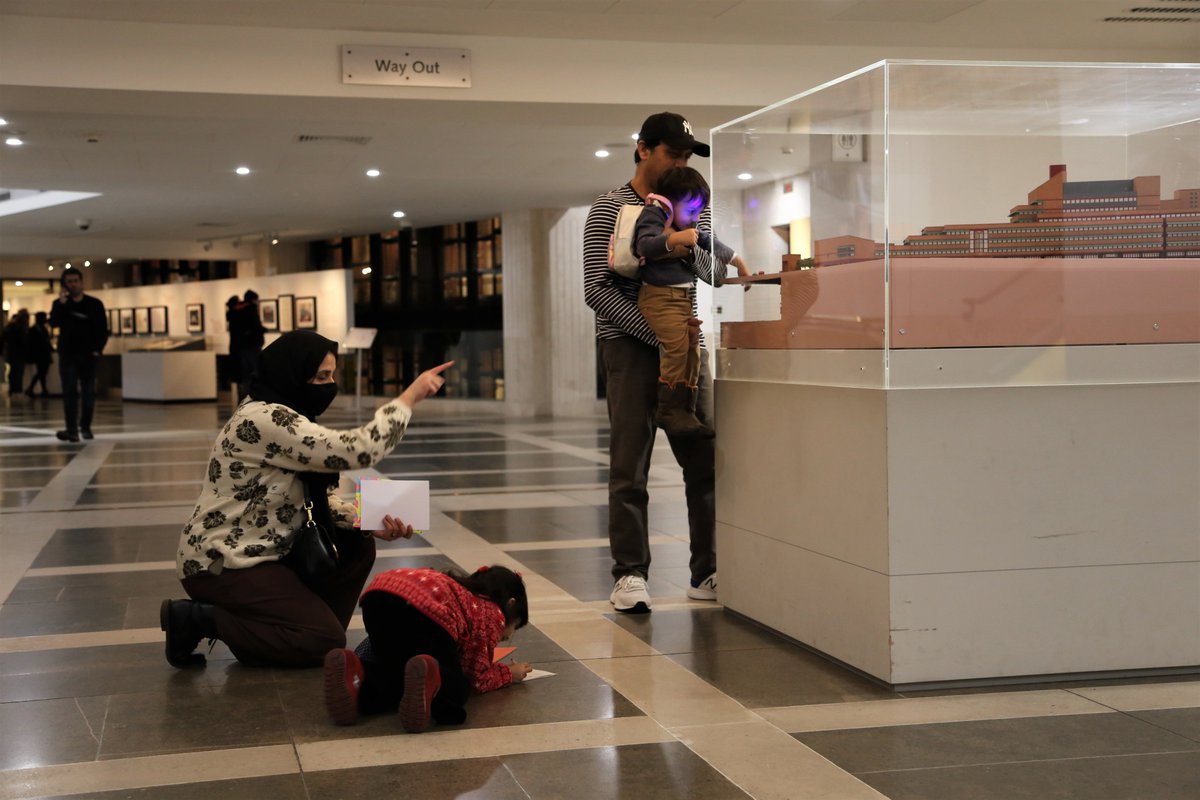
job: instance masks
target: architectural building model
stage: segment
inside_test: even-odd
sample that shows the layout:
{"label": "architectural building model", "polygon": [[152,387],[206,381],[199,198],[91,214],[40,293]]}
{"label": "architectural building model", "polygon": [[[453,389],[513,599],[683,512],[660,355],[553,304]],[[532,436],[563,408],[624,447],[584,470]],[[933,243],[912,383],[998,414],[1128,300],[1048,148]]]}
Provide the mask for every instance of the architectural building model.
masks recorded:
{"label": "architectural building model", "polygon": [[[1177,190],[1172,199],[1160,199],[1160,176],[1141,176],[1128,180],[1068,181],[1066,165],[1051,165],[1048,180],[1029,193],[1027,202],[1011,209],[1007,223],[993,223],[929,226],[900,243],[887,246],[890,257],[1036,257],[1047,258],[1119,257],[1200,257],[1200,188]],[[840,236],[815,241],[816,266],[827,266],[884,257],[884,244],[860,237]]]}

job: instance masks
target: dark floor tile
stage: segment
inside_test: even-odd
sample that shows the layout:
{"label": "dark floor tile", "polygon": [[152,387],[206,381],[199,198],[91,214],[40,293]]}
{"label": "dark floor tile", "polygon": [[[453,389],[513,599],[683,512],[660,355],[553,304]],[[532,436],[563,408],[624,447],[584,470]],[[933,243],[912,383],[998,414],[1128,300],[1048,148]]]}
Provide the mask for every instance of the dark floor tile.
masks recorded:
{"label": "dark floor tile", "polygon": [[1169,709],[1129,712],[1131,716],[1200,743],[1200,708],[1181,708],[1177,709]]}
{"label": "dark floor tile", "polygon": [[[450,475],[428,475],[431,490],[470,489],[490,489],[514,487],[576,485],[606,485],[608,478],[608,468],[565,470],[541,470],[526,472]],[[388,473],[389,477],[402,477],[395,473]]]}
{"label": "dark floor tile", "polygon": [[615,613],[606,616],[650,645],[658,652],[668,654],[680,653],[713,652],[729,650],[758,649],[771,646],[791,646],[783,638],[715,606],[714,608],[654,611],[651,615],[630,615]]}
{"label": "dark floor tile", "polygon": [[14,602],[13,597],[19,598],[19,590],[15,590],[7,603],[0,608],[0,637],[30,636],[123,629],[127,611],[127,601],[122,598],[103,600],[58,601],[24,603]]}
{"label": "dark floor tile", "polygon": [[[460,441],[415,440],[405,437],[399,444],[394,453],[405,456],[428,454],[437,455],[455,453],[502,453],[509,450],[525,451],[537,447],[527,443],[495,438]],[[395,459],[390,461],[384,460],[390,465],[398,462],[402,462],[406,459]]]}
{"label": "dark floor tile", "polygon": [[306,800],[310,797],[306,790],[306,775],[292,774],[230,780],[217,780],[198,783],[161,786],[69,795],[70,800],[213,800],[218,797],[222,800]]}
{"label": "dark floor tile", "polygon": [[[586,601],[603,600],[609,598],[613,585],[611,552],[607,546],[552,550],[531,550],[514,552],[514,556],[531,570],[535,571],[578,599]],[[651,545],[652,561],[651,578],[646,585],[651,597],[677,597],[683,594],[684,588],[681,584],[657,577],[660,571],[656,565],[686,564],[688,560],[688,546],[683,541]]]}
{"label": "dark floor tile", "polygon": [[1003,763],[1012,762],[1187,751],[1200,761],[1200,743],[1161,729],[1121,713],[1106,713],[1055,717],[977,721],[928,725],[914,725],[855,730],[826,731],[795,734],[796,738],[844,769],[854,773]]}
{"label": "dark floor tile", "polygon": [[38,555],[32,566],[38,568],[165,561],[174,561],[181,531],[186,520],[181,520],[178,524],[166,525],[63,529],[56,531]]}
{"label": "dark floor tile", "polygon": [[975,800],[1193,800],[1200,795],[1200,758],[1194,753],[1163,753],[1109,758],[1089,758],[860,774],[859,778],[892,800],[970,799]]}
{"label": "dark floor tile", "polygon": [[112,468],[136,465],[171,464],[182,462],[195,462],[202,471],[209,458],[212,446],[210,442],[199,446],[179,446],[170,448],[142,447],[125,449],[115,448],[104,462],[104,467]]}
{"label": "dark floor tile", "polygon": [[22,489],[0,492],[0,508],[11,509],[20,509],[27,505],[35,499],[42,489]]}
{"label": "dark floor tile", "polygon": [[687,798],[691,800],[744,800],[749,797],[681,743],[662,743],[514,755],[502,759],[531,800],[557,800],[563,798],[574,800],[629,798]]}
{"label": "dark floor tile", "polygon": [[571,467],[594,466],[595,462],[564,454],[550,451],[542,451],[534,453],[522,452],[511,453],[501,452],[484,455],[450,455],[426,458],[388,458],[375,467],[383,473],[426,473],[444,471],[469,471],[541,468],[548,469]]}
{"label": "dark floor tile", "polygon": [[479,510],[450,512],[449,516],[489,542],[500,544],[516,542],[553,541],[607,536],[608,509],[591,506]]}
{"label": "dark floor tile", "polygon": [[133,505],[145,503],[174,503],[185,504],[194,502],[200,495],[202,483],[198,478],[194,483],[163,486],[125,487],[116,488],[90,487],[82,492],[76,506],[107,505]]}
{"label": "dark floor tile", "polygon": [[816,704],[896,698],[894,693],[854,673],[792,644],[782,644],[768,648],[682,653],[670,656],[674,661],[750,708]]}
{"label": "dark floor tile", "polygon": [[87,697],[21,702],[0,702],[0,770],[6,770],[96,760],[100,745],[97,732],[103,731],[108,705],[107,697]]}
{"label": "dark floor tile", "polygon": [[42,489],[57,475],[61,468],[57,467],[50,468],[30,468],[17,471],[0,471],[0,491],[8,492],[26,489]]}
{"label": "dark floor tile", "polygon": [[203,482],[206,472],[206,462],[201,462],[178,465],[172,464],[150,464],[144,463],[109,466],[103,466],[95,472],[89,485],[95,487],[104,487],[108,484],[122,484],[141,483],[156,484],[164,482]]}
{"label": "dark floor tile", "polygon": [[110,697],[101,749],[101,757],[108,758],[285,743],[292,741],[280,699],[272,684],[255,683],[233,686],[189,685],[186,691],[168,691],[165,696],[159,693],[124,694]]}
{"label": "dark floor tile", "polygon": [[484,758],[330,771],[305,773],[305,779],[311,800],[344,800],[348,798],[411,798],[423,800],[451,800],[457,798],[477,798],[481,800],[530,800],[530,796],[517,783],[504,764],[497,758]]}

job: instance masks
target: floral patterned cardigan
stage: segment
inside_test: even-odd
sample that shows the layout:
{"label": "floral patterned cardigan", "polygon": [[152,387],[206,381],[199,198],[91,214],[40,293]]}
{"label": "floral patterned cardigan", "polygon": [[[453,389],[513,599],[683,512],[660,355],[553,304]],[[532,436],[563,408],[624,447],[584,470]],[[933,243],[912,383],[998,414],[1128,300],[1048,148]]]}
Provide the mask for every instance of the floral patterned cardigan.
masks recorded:
{"label": "floral patterned cardigan", "polygon": [[[236,409],[212,448],[203,490],[190,520],[184,527],[177,556],[177,569],[180,579],[205,571],[219,572],[224,568],[239,569],[282,558],[290,548],[291,538],[303,517],[303,486],[297,472],[338,472],[354,467],[367,468],[377,463],[395,448],[405,432],[413,411],[397,399],[379,407],[370,423],[345,432],[320,426],[285,405],[248,400]],[[329,506],[336,524],[353,524],[353,506],[331,493]]]}

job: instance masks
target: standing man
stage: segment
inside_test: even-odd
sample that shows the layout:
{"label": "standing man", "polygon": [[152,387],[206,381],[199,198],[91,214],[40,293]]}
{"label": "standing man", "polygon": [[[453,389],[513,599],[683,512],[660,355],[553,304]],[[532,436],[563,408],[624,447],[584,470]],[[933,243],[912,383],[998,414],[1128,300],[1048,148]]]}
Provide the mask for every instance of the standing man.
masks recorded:
{"label": "standing man", "polygon": [[257,369],[259,356],[264,344],[266,330],[261,321],[258,303],[259,295],[252,289],[245,292],[243,302],[233,306],[228,315],[230,340],[230,352],[236,369],[238,389],[238,404],[242,402],[247,395]]}
{"label": "standing man", "polygon": [[[61,287],[60,298],[53,303],[50,316],[50,325],[59,328],[58,349],[66,428],[57,432],[57,439],[78,443],[81,434],[84,439],[93,439],[91,427],[95,403],[95,378],[97,365],[108,338],[107,321],[105,308],[101,300],[83,293],[83,276],[77,269],[67,268],[60,279]],[[82,394],[82,409],[78,406]]]}
{"label": "standing man", "polygon": [[[695,140],[689,122],[678,114],[663,112],[648,117],[639,131],[633,180],[601,196],[592,204],[584,230],[584,291],[586,304],[596,312],[596,333],[607,386],[607,402],[610,425],[609,534],[615,584],[609,600],[620,613],[648,613],[652,605],[646,584],[651,559],[648,529],[648,474],[656,431],[654,420],[657,404],[659,369],[658,342],[636,305],[641,282],[622,278],[608,267],[608,249],[618,212],[624,204],[643,204],[666,169],[686,165],[691,155],[710,156],[710,146]],[[691,583],[686,595],[697,600],[716,600],[714,443],[712,439],[667,437],[675,458],[682,468],[689,522]],[[695,413],[704,424],[712,425],[712,381],[706,354],[703,350]],[[685,258],[696,275],[711,284],[714,280],[711,254],[701,249],[678,248],[677,257]],[[711,234],[710,214],[706,211],[696,227]],[[692,320],[698,334],[699,319]]]}

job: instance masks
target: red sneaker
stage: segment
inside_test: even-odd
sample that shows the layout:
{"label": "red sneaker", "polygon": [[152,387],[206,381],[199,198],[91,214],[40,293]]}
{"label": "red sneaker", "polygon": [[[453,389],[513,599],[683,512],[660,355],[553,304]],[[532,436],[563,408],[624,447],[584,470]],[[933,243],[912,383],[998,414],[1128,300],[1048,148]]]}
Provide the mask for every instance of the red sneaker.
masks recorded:
{"label": "red sneaker", "polygon": [[418,733],[427,730],[430,724],[432,700],[440,688],[440,671],[436,660],[428,655],[418,655],[409,659],[405,666],[404,691],[399,710],[402,726],[407,732]]}
{"label": "red sneaker", "polygon": [[326,710],[334,723],[343,726],[356,724],[358,718],[358,695],[364,676],[362,665],[356,654],[350,649],[336,649],[328,652],[324,661],[324,699]]}

